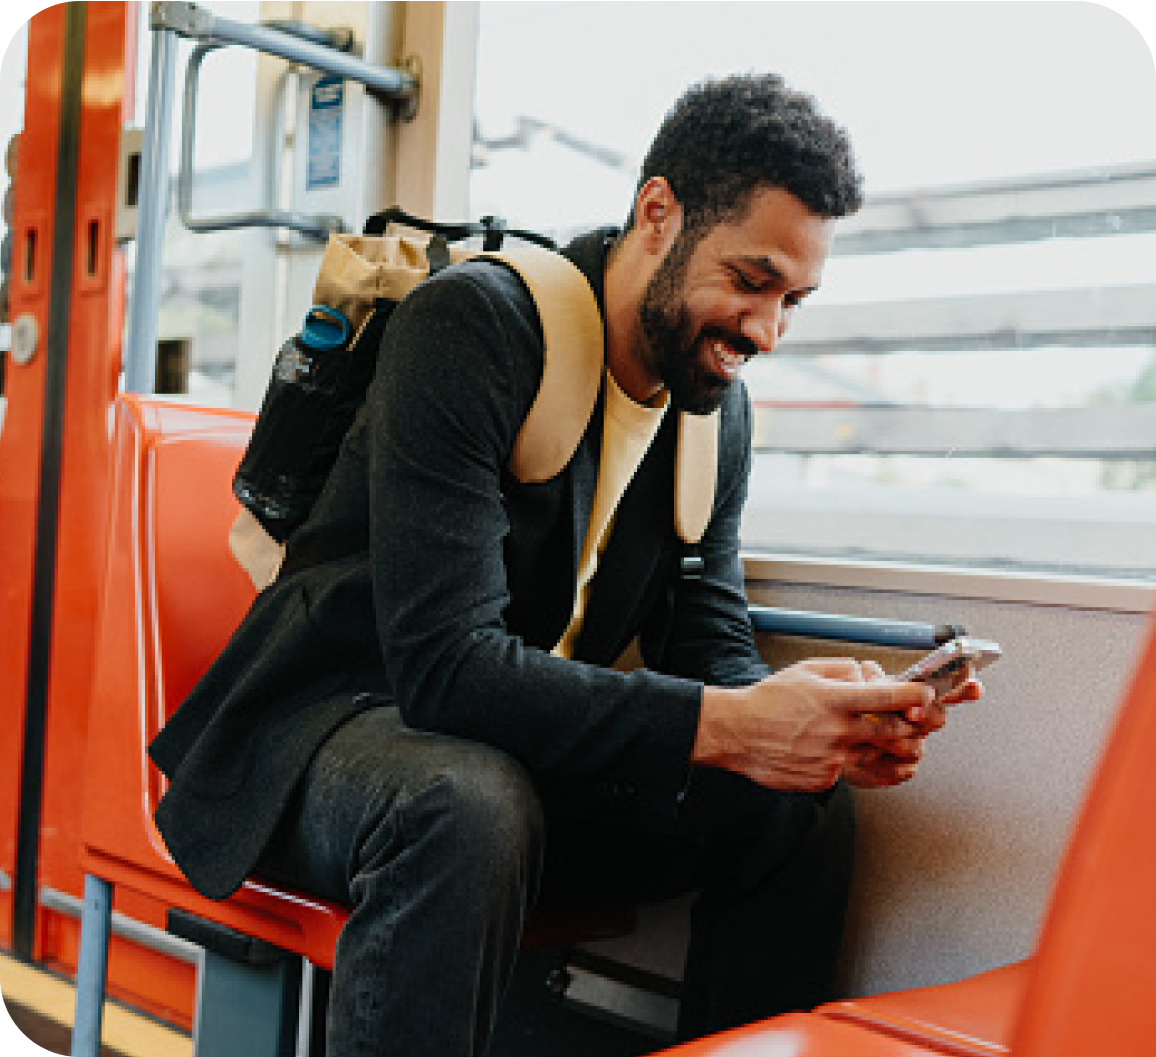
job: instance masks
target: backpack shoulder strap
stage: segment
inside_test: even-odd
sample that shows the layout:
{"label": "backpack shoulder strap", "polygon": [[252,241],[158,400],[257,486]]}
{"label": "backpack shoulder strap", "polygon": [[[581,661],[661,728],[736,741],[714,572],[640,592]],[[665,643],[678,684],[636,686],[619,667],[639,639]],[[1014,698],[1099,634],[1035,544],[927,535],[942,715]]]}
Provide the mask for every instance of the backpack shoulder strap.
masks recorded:
{"label": "backpack shoulder strap", "polygon": [[[523,483],[540,483],[558,474],[574,454],[588,425],[600,390],[605,357],[602,315],[585,275],[570,261],[556,252],[527,247],[491,255],[513,268],[529,288],[541,321],[544,337],[544,368],[541,386],[519,432],[509,464],[512,473]],[[686,544],[697,544],[703,535],[713,507],[717,473],[719,411],[707,416],[679,414],[674,517],[677,534]]]}
{"label": "backpack shoulder strap", "polygon": [[516,438],[509,464],[510,471],[523,483],[540,483],[558,474],[572,458],[588,426],[601,387],[604,358],[603,320],[592,290],[583,273],[564,256],[551,251],[529,247],[487,255],[502,261],[516,272],[529,289],[540,318],[544,339],[544,366],[540,387]]}

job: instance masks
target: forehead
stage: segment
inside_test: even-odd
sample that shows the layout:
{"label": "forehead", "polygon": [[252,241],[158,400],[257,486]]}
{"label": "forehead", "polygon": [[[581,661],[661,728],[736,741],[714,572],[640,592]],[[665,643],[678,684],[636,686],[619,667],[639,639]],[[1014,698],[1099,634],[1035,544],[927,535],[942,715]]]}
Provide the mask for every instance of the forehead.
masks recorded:
{"label": "forehead", "polygon": [[699,247],[708,256],[723,260],[745,259],[753,263],[762,262],[778,270],[794,284],[805,286],[817,285],[829,250],[835,222],[814,213],[795,196],[782,187],[766,187],[753,192],[747,210],[735,219],[717,224],[703,239]]}

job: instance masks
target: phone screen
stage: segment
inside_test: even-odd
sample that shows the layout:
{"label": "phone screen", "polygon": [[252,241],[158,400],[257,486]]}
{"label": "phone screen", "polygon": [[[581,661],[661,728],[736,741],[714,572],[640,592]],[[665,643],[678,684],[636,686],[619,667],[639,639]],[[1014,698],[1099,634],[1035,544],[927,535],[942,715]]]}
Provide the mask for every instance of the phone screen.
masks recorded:
{"label": "phone screen", "polygon": [[941,694],[950,689],[958,672],[968,663],[977,671],[993,662],[1003,654],[1000,646],[995,642],[966,637],[954,639],[926,655],[898,676],[901,681],[919,681],[929,683]]}

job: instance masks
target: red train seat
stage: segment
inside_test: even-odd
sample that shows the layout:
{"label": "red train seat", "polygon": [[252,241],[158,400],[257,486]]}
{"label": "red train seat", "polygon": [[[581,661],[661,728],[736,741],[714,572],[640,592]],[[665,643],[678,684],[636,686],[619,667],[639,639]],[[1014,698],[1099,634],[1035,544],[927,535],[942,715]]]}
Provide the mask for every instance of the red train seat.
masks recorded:
{"label": "red train seat", "polygon": [[662,1057],[813,1057],[936,1057],[941,1052],[814,1013],[795,1012],[753,1025],[684,1044],[662,1052]]}
{"label": "red train seat", "polygon": [[1013,1036],[1012,1052],[1022,1057],[1072,1057],[1095,1054],[1129,1057],[1156,1053],[1156,768],[1156,634],[1154,628],[1091,786],[1062,867],[1038,945],[1035,970],[1027,984],[1023,1008]]}
{"label": "red train seat", "polygon": [[824,1016],[865,1027],[955,1057],[1002,1057],[1010,1053],[1011,1034],[1032,967],[1030,959],[945,985],[888,993],[835,1003],[821,1007],[816,1011]]}
{"label": "red train seat", "polygon": [[[253,587],[228,550],[228,530],[238,511],[229,483],[250,435],[255,416],[243,412],[198,408],[147,397],[124,395],[115,400],[110,525],[98,633],[98,657],[91,702],[85,776],[86,797],[80,860],[86,875],[86,903],[82,934],[75,1032],[87,1035],[73,1053],[94,1052],[98,1043],[111,889],[122,888],[143,894],[178,912],[169,919],[193,927],[209,948],[217,940],[217,953],[244,950],[243,960],[266,967],[289,954],[302,956],[323,970],[331,967],[336,938],[348,914],[345,908],[251,878],[227,901],[206,900],[189,886],[168,853],[150,817],[165,782],[148,759],[145,747],[221,650],[253,599]],[[633,907],[576,911],[540,908],[527,925],[524,946],[554,946],[622,934],[635,924]],[[274,1045],[279,1048],[290,1030],[284,1024]]]}

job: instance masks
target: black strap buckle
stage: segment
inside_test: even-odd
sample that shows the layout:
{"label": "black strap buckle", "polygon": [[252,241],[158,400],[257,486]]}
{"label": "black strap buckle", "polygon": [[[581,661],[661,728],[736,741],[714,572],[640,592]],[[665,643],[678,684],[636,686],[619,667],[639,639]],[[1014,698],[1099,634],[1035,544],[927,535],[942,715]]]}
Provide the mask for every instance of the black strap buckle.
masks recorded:
{"label": "black strap buckle", "polygon": [[701,555],[695,550],[689,550],[682,555],[680,561],[680,577],[685,580],[701,580],[705,571],[705,562]]}

